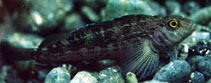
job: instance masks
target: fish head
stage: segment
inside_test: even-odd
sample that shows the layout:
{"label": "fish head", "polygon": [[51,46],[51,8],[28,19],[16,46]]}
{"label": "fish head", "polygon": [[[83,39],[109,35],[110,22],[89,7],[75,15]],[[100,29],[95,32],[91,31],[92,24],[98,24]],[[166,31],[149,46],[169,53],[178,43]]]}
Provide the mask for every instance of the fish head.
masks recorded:
{"label": "fish head", "polygon": [[152,40],[152,45],[159,50],[168,50],[182,41],[187,37],[193,33],[194,30],[195,32],[196,26],[191,20],[190,20],[186,18],[179,16],[168,16],[161,18],[157,24],[158,27],[157,28],[151,36]]}

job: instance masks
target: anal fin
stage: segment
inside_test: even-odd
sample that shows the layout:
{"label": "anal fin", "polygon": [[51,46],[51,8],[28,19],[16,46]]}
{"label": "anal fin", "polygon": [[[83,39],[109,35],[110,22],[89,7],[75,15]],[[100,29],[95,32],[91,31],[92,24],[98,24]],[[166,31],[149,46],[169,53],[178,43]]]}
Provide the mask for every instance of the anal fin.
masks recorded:
{"label": "anal fin", "polygon": [[143,40],[143,42],[141,42],[138,46],[129,48],[126,53],[124,57],[120,60],[120,66],[122,69],[123,70],[123,74],[126,75],[127,72],[131,72],[135,73],[139,81],[140,80],[144,78],[153,74],[157,68],[159,62],[159,58],[158,54],[153,52],[150,47],[149,42],[149,40]]}

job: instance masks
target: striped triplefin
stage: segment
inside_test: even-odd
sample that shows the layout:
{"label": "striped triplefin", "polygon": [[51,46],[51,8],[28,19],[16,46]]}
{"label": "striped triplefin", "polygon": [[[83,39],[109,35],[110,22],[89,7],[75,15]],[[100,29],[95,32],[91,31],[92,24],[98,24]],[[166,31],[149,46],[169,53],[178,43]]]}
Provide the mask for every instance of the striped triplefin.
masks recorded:
{"label": "striped triplefin", "polygon": [[36,52],[31,53],[33,58],[34,59],[39,62],[53,63],[68,62],[74,62],[87,60],[88,61],[95,61],[105,59],[109,59],[118,60],[119,64],[122,69],[124,74],[128,72],[132,72],[136,74],[139,80],[144,78],[153,74],[158,66],[159,60],[159,52],[166,52],[172,50],[174,46],[179,43],[192,33],[195,29],[195,25],[189,20],[180,16],[168,16],[164,17],[141,15],[126,15],[128,16],[123,16],[119,18],[116,18],[112,20],[99,23],[90,24],[76,30],[70,33],[60,33],[47,37],[41,44]]}

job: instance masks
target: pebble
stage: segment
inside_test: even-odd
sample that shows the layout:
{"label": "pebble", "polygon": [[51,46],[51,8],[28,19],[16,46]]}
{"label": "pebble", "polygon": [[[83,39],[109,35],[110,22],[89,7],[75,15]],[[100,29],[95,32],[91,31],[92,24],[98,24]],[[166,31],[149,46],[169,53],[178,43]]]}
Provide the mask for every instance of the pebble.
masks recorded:
{"label": "pebble", "polygon": [[93,76],[92,76],[90,72],[85,71],[81,71],[77,73],[70,82],[71,83],[96,83],[99,81]]}
{"label": "pebble", "polygon": [[124,83],[123,77],[122,76],[120,70],[117,70],[120,68],[116,66],[112,66],[114,67],[110,67],[99,72],[99,74],[98,78],[100,83]]}
{"label": "pebble", "polygon": [[99,17],[96,12],[89,7],[88,6],[84,6],[82,7],[82,11],[88,18],[88,19],[94,22],[98,22],[99,21]]}
{"label": "pebble", "polygon": [[23,79],[18,75],[18,71],[11,67],[12,66],[4,65],[1,70],[0,73],[0,83],[19,83],[23,82]]}
{"label": "pebble", "polygon": [[204,56],[210,53],[211,48],[209,47],[211,46],[205,45],[198,45],[194,46],[190,48],[190,52],[188,52],[192,54],[190,55],[197,55]]}
{"label": "pebble", "polygon": [[167,14],[165,7],[161,6],[159,3],[151,1],[152,0],[145,0],[145,1],[150,7],[153,11],[154,13],[155,14],[159,16],[166,16]]}
{"label": "pebble", "polygon": [[207,83],[211,83],[211,77],[207,82]]}
{"label": "pebble", "polygon": [[14,47],[21,48],[38,48],[39,44],[42,42],[43,38],[40,37],[35,35],[29,34],[24,34],[19,32],[15,32],[13,33],[8,33],[8,34],[4,36],[3,41],[7,42]]}
{"label": "pebble", "polygon": [[192,71],[195,71],[197,67],[198,63],[204,59],[204,56],[194,56],[190,58],[189,57],[188,62],[191,66]]}
{"label": "pebble", "polygon": [[195,71],[197,72],[193,72],[190,74],[190,78],[189,82],[192,83],[205,83],[205,79],[203,74],[199,72]]}
{"label": "pebble", "polygon": [[166,82],[155,80],[151,80],[149,81],[145,81],[142,83],[168,83],[170,82]]}
{"label": "pebble", "polygon": [[[204,42],[204,40],[207,41],[210,39],[211,39],[210,34],[210,32],[200,31],[196,32],[195,32],[190,36],[193,38],[198,42],[201,42],[202,39]],[[204,29],[208,28],[203,26],[198,26],[198,28]]]}
{"label": "pebble", "polygon": [[138,83],[138,81],[135,74],[131,72],[128,72],[126,76],[126,83]]}
{"label": "pebble", "polygon": [[181,52],[179,53],[178,60],[186,60],[188,57],[188,52],[189,46],[187,44],[183,44],[181,47]]}
{"label": "pebble", "polygon": [[[15,18],[15,28],[16,26],[18,30],[26,32],[33,32],[38,33],[42,31],[46,31],[46,32],[50,30],[55,29],[62,21],[65,17],[66,13],[72,10],[72,6],[73,6],[72,0],[23,0],[23,9],[25,8],[25,10],[20,11],[22,12],[18,12]],[[22,8],[22,5],[21,6]]]}
{"label": "pebble", "polygon": [[71,14],[66,16],[64,20],[64,25],[62,29],[62,30],[66,32],[70,32],[76,30],[82,26],[85,25],[84,21],[83,21],[81,16],[77,13],[73,13]]}
{"label": "pebble", "polygon": [[183,6],[183,8],[184,12],[185,12],[190,15],[195,13],[200,10],[201,6],[200,8],[199,2],[198,4],[196,1],[190,1],[186,2]]}
{"label": "pebble", "polygon": [[134,14],[138,14],[153,15],[157,15],[156,12],[153,11],[147,3],[143,0],[109,0],[107,5],[106,5],[105,9],[103,9],[101,13],[103,20],[103,21],[108,20],[110,20],[114,18],[126,15]]}
{"label": "pebble", "polygon": [[171,0],[167,0],[165,4],[168,12],[172,15],[178,15],[181,11],[181,6],[177,1]]}
{"label": "pebble", "polygon": [[211,58],[209,57],[205,57],[205,59],[200,61],[198,65],[199,72],[200,72],[205,75],[205,77],[211,78]]}
{"label": "pebble", "polygon": [[191,19],[195,22],[199,24],[206,24],[210,21],[211,17],[211,13],[210,15],[211,11],[211,7],[207,6],[209,7],[206,7],[202,9],[201,9],[195,13],[190,16],[190,20]]}
{"label": "pebble", "polygon": [[190,66],[186,61],[182,60],[174,60],[174,61],[169,63],[169,64],[166,65],[157,72],[153,79],[156,80],[167,82],[174,82],[180,80],[184,77],[190,74],[191,72],[191,68]]}
{"label": "pebble", "polygon": [[53,69],[52,69],[47,75],[45,79],[45,82],[43,83],[69,83],[70,81],[70,77],[71,77],[69,72],[64,68],[66,67],[58,67]]}

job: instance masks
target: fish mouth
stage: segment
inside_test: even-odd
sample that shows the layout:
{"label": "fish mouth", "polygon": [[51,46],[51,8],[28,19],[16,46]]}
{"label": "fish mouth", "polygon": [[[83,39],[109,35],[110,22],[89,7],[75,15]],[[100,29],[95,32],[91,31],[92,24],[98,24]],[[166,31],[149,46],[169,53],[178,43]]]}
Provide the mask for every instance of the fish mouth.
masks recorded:
{"label": "fish mouth", "polygon": [[[178,38],[180,38],[179,41],[173,42],[177,44],[178,43],[182,41],[193,33],[196,29],[197,25],[196,24],[192,24],[190,28],[187,30],[189,30],[186,35],[182,36],[181,34]],[[178,35],[179,35],[179,34],[178,33]]]}

